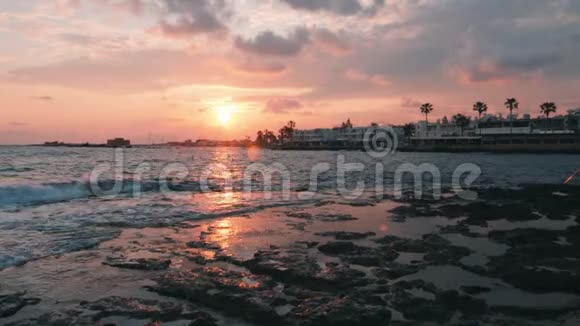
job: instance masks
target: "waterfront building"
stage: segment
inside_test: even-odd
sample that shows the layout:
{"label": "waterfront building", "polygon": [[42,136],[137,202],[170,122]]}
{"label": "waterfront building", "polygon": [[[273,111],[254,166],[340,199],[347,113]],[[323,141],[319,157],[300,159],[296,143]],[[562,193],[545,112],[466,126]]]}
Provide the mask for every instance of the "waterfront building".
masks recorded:
{"label": "waterfront building", "polygon": [[351,145],[353,146],[362,144],[367,133],[371,133],[375,130],[380,130],[384,128],[391,128],[397,135],[398,141],[402,141],[404,137],[403,129],[401,127],[383,126],[377,124],[373,124],[365,127],[360,127],[344,126],[332,128],[300,129],[294,131],[290,143],[294,145],[307,146],[347,146]]}
{"label": "waterfront building", "polygon": [[130,140],[122,138],[115,138],[107,141],[107,146],[110,147],[130,147],[131,145],[131,144]]}

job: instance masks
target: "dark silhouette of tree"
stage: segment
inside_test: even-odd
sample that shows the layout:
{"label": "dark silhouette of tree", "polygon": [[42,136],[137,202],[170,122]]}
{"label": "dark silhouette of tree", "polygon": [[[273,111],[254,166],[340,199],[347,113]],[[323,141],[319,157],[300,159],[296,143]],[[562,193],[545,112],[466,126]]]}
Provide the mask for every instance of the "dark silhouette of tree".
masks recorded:
{"label": "dark silhouette of tree", "polygon": [[347,119],[347,121],[342,123],[341,126],[342,129],[349,129],[353,128],[353,124],[352,124],[350,119],[351,118]]}
{"label": "dark silhouette of tree", "polygon": [[430,103],[426,103],[422,105],[421,105],[420,109],[421,113],[425,115],[426,127],[426,133],[428,136],[428,130],[429,132],[428,126],[429,122],[428,121],[428,115],[434,110],[434,106]]}
{"label": "dark silhouette of tree", "polygon": [[403,130],[405,137],[407,137],[410,144],[410,139],[415,133],[415,125],[411,123],[408,123],[403,126]]}
{"label": "dark silhouette of tree", "polygon": [[480,124],[481,116],[488,112],[488,107],[486,103],[485,102],[477,101],[473,106],[473,111],[476,111],[478,114],[478,125],[479,133],[481,134]]}
{"label": "dark silhouette of tree", "polygon": [[552,102],[546,102],[541,105],[540,108],[541,113],[543,113],[549,120],[550,114],[551,114],[556,112],[557,108],[556,104]]}
{"label": "dark silhouette of tree", "polygon": [[453,116],[452,119],[455,124],[460,127],[461,131],[461,135],[462,137],[464,133],[464,129],[469,126],[471,120],[468,116],[461,114],[457,114]]}
{"label": "dark silhouette of tree", "polygon": [[296,126],[296,123],[293,121],[289,121],[286,126],[282,127],[279,131],[279,142],[282,143],[291,140]]}
{"label": "dark silhouette of tree", "polygon": [[513,129],[513,110],[519,109],[519,102],[514,98],[508,98],[504,104],[509,111],[510,113],[510,134],[512,133]]}
{"label": "dark silhouette of tree", "polygon": [[547,103],[543,103],[540,107],[540,111],[545,115],[548,120],[548,124],[550,128],[551,126],[550,114],[554,113],[557,111],[557,107],[555,103],[551,102],[545,102]]}
{"label": "dark silhouette of tree", "polygon": [[425,115],[425,120],[428,125],[428,116],[434,109],[433,105],[430,103],[424,103],[420,108],[421,113]]}
{"label": "dark silhouette of tree", "polygon": [[263,131],[259,131],[258,130],[256,139],[255,141],[256,145],[260,146],[264,146],[266,142],[265,136]]}
{"label": "dark silhouette of tree", "polygon": [[271,146],[275,145],[279,143],[279,141],[274,132],[267,129],[264,132],[265,137],[267,146]]}

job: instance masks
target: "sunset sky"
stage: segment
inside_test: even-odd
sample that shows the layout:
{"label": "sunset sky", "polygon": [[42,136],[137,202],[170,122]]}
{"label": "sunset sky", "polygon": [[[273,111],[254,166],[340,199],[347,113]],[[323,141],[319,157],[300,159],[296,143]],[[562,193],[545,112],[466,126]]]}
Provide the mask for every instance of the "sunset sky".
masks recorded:
{"label": "sunset sky", "polygon": [[0,144],[38,143],[48,140],[101,142],[116,136],[129,138],[135,143],[192,139],[202,138],[223,139],[254,137],[258,129],[277,129],[288,120],[296,121],[298,128],[331,127],[349,118],[358,126],[373,122],[397,124],[422,119],[417,106],[426,101],[435,104],[432,120],[460,112],[472,114],[473,101],[483,100],[489,104],[491,112],[506,112],[503,103],[506,97],[516,97],[521,103],[520,113],[539,114],[538,104],[547,101],[557,102],[561,113],[580,105],[580,1],[575,0],[27,0],[0,1]]}

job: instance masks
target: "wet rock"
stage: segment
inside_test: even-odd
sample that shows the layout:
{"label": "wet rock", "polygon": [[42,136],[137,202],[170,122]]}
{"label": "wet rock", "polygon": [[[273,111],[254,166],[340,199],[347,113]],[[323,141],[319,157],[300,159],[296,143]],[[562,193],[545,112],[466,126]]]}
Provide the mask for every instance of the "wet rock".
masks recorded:
{"label": "wet rock", "polygon": [[157,321],[169,322],[178,320],[200,318],[209,319],[213,319],[212,315],[199,311],[192,311],[190,307],[170,302],[135,298],[109,297],[97,301],[86,304],[82,308],[91,310],[95,312],[93,319],[98,320],[109,317],[116,316],[121,316],[128,317],[132,319],[151,319]]}
{"label": "wet rock", "polygon": [[372,232],[364,232],[366,233],[356,232],[337,231],[333,232],[328,232],[316,233],[316,235],[320,236],[329,237],[333,237],[337,240],[358,240],[367,238],[376,235],[376,233]]}
{"label": "wet rock", "polygon": [[[500,278],[516,287],[536,293],[562,292],[579,294],[580,290],[576,284],[580,284],[580,276],[577,272],[580,268],[580,229],[573,227],[563,231],[528,229],[519,229],[504,231],[491,231],[488,236],[496,241],[511,245],[505,255],[490,257],[487,267],[487,275]],[[561,237],[565,238],[571,242],[567,245],[560,245],[557,240]]]}
{"label": "wet rock", "polygon": [[465,223],[478,225],[484,221],[502,220],[503,219],[514,222],[517,221],[523,221],[536,220],[541,218],[541,216],[534,214],[531,206],[525,203],[514,202],[504,203],[482,202],[476,202],[466,206],[467,213],[469,214],[469,218],[465,220]]}
{"label": "wet rock", "polygon": [[197,224],[192,224],[188,222],[182,222],[184,223],[179,223],[176,225],[177,229],[193,229],[201,227],[201,225]]}
{"label": "wet rock", "polygon": [[[161,294],[185,299],[217,310],[227,315],[241,318],[251,323],[269,325],[386,325],[390,319],[390,313],[383,301],[377,300],[371,301],[357,289],[368,287],[372,281],[364,272],[352,269],[341,263],[327,263],[323,265],[317,260],[317,252],[297,244],[288,248],[274,249],[257,252],[252,260],[240,262],[249,272],[225,269],[220,267],[198,268],[188,271],[171,271],[157,279],[157,285],[150,289]],[[345,291],[354,295],[344,296]]]}
{"label": "wet rock", "polygon": [[318,249],[322,252],[326,254],[335,254],[333,255],[350,253],[359,250],[357,249],[362,247],[360,247],[351,242],[329,242],[329,243],[319,246]]}
{"label": "wet rock", "polygon": [[441,215],[450,218],[455,218],[464,217],[468,214],[467,213],[466,205],[462,204],[450,203],[452,204],[448,204],[442,205],[437,208]]}
{"label": "wet rock", "polygon": [[384,263],[395,260],[399,255],[397,252],[389,248],[374,248],[359,246],[351,242],[342,241],[338,242],[330,242],[318,247],[319,251],[327,255],[339,257],[343,261],[353,264],[365,266],[378,266]]}
{"label": "wet rock", "polygon": [[294,244],[297,246],[302,248],[309,249],[314,248],[319,245],[319,242],[313,241],[298,241]]}
{"label": "wet rock", "polygon": [[558,220],[567,219],[569,215],[576,215],[580,210],[580,201],[577,200],[580,196],[580,187],[572,185],[557,185],[536,184],[534,185],[524,185],[519,189],[490,189],[480,195],[480,198],[487,200],[501,201],[507,198],[513,201],[517,201],[529,205],[533,211],[537,211],[551,219]]}
{"label": "wet rock", "polygon": [[512,229],[514,230],[501,231],[493,230],[488,233],[489,238],[495,241],[507,244],[511,246],[516,246],[529,245],[534,246],[546,242],[556,242],[561,233],[547,230],[531,229]]}
{"label": "wet rock", "polygon": [[320,207],[329,205],[336,204],[336,201],[332,200],[323,200],[319,202],[314,205],[316,207]]}
{"label": "wet rock", "polygon": [[356,325],[381,326],[389,324],[391,317],[391,312],[383,305],[370,306],[361,304],[349,297],[335,298],[323,298],[314,298],[306,300],[293,309],[289,316],[291,319],[296,320],[298,325],[305,326],[349,326]]}
{"label": "wet rock", "polygon": [[431,217],[440,215],[440,212],[432,208],[431,205],[422,204],[415,202],[409,206],[400,206],[390,210],[392,214],[401,218],[424,217]]}
{"label": "wet rock", "polygon": [[421,240],[415,239],[405,239],[390,235],[384,237],[376,240],[376,242],[383,245],[383,248],[390,249],[398,252],[417,253],[424,253],[424,261],[434,264],[440,265],[453,264],[459,264],[460,259],[472,253],[471,249],[452,245],[450,241],[434,234],[428,234],[423,236]]}
{"label": "wet rock", "polygon": [[50,312],[43,314],[36,318],[24,320],[8,324],[12,326],[30,326],[43,325],[52,326],[75,325],[117,325],[114,323],[103,323],[108,318],[121,317],[126,318],[140,325],[160,325],[160,322],[171,322],[185,320],[192,320],[192,325],[203,325],[214,326],[216,321],[209,313],[199,310],[195,310],[190,306],[170,302],[133,298],[109,297],[94,302],[86,303],[77,308],[67,310]]}
{"label": "wet rock", "polygon": [[37,326],[39,325],[48,326],[81,325],[94,325],[95,321],[89,316],[82,316],[83,311],[79,310],[69,310],[71,311],[53,312],[45,313],[41,315],[37,318],[22,320],[6,324],[6,326]]}
{"label": "wet rock", "polygon": [[[494,312],[516,317],[520,320],[525,319],[538,321],[539,320],[548,321],[552,321],[565,314],[571,312],[576,313],[580,307],[578,304],[574,306],[562,307],[539,307],[535,308],[529,307],[503,306],[498,306],[490,308]],[[531,325],[533,324],[525,324],[522,320],[521,325]]]}
{"label": "wet rock", "polygon": [[305,212],[301,212],[291,211],[285,213],[289,217],[306,220],[309,221],[316,220],[324,222],[336,222],[347,221],[358,220],[351,215],[347,214],[319,214],[315,215]]}
{"label": "wet rock", "polygon": [[443,323],[448,321],[452,316],[454,311],[449,308],[437,303],[432,300],[420,297],[414,297],[410,290],[417,289],[430,293],[434,296],[437,291],[434,285],[418,280],[410,282],[398,282],[392,286],[391,293],[389,297],[389,302],[393,307],[404,315],[406,319],[417,321],[427,321]]}
{"label": "wet rock", "polygon": [[455,309],[461,312],[465,316],[471,316],[469,317],[479,316],[483,315],[487,309],[487,305],[483,299],[477,299],[467,295],[462,295],[458,292],[454,290],[450,290],[448,291],[438,292],[436,296],[436,301],[442,304],[446,305]]}
{"label": "wet rock", "polygon": [[315,216],[315,220],[316,219],[323,222],[336,222],[353,221],[358,219],[352,216],[353,215],[345,214],[320,214]]}
{"label": "wet rock", "polygon": [[26,293],[13,293],[11,294],[0,294],[0,318],[3,318],[11,316],[15,314],[23,308],[30,305],[35,305],[39,303],[41,299],[26,297]]}
{"label": "wet rock", "polygon": [[144,321],[151,320],[150,325],[158,325],[162,322],[171,322],[183,320],[192,320],[200,323],[194,325],[215,325],[215,319],[208,313],[194,308],[188,305],[178,304],[172,302],[135,298],[109,297],[93,302],[85,302],[77,308],[46,313],[36,318],[16,322],[10,325],[19,326],[46,325],[51,326],[74,325],[108,325],[102,322],[102,321],[108,318],[115,317],[121,317],[136,321]]}
{"label": "wet rock", "polygon": [[317,257],[312,254],[305,248],[298,245],[294,247],[281,250],[259,251],[254,255],[254,259],[242,263],[242,265],[247,268],[253,273],[257,274],[266,275],[283,282],[302,285],[312,289],[323,290],[336,290],[366,283],[365,274],[359,271],[350,268],[344,264],[334,263],[330,263],[323,266],[318,262]]}
{"label": "wet rock", "polygon": [[286,215],[289,217],[303,219],[309,220],[313,219],[313,215],[309,213],[303,212],[299,212],[289,211],[291,212],[286,212]]}
{"label": "wet rock", "polygon": [[[478,318],[488,310],[484,300],[474,298],[460,294],[456,291],[440,291],[434,285],[421,280],[415,280],[413,281],[401,281],[394,284],[392,288],[389,302],[408,319],[416,321],[425,321],[443,323],[447,323],[458,312],[462,313],[463,318]],[[412,291],[416,289],[432,296],[432,298],[428,298],[423,296],[415,296]]]}
{"label": "wet rock", "polygon": [[475,295],[483,293],[489,292],[492,290],[491,289],[487,287],[475,286],[461,286],[461,290],[466,293],[471,295]]}
{"label": "wet rock", "polygon": [[373,268],[373,272],[379,279],[383,279],[394,280],[400,278],[404,276],[414,274],[421,270],[424,267],[420,265],[408,265],[396,263],[392,262],[383,267],[374,269]]}
{"label": "wet rock", "polygon": [[219,250],[221,250],[221,247],[215,244],[213,244],[203,241],[191,241],[186,244],[188,248],[197,249]]}
{"label": "wet rock", "polygon": [[463,221],[455,225],[449,225],[441,227],[440,228],[440,233],[443,234],[460,234],[467,237],[481,237],[482,235],[471,231],[468,224]]}
{"label": "wet rock", "polygon": [[438,235],[434,234],[427,234],[423,236],[422,235],[422,239],[427,245],[432,246],[447,246],[451,244],[452,243],[448,240]]}
{"label": "wet rock", "polygon": [[167,260],[150,258],[143,258],[129,259],[125,257],[113,257],[109,256],[102,264],[106,265],[119,268],[139,270],[144,270],[155,271],[164,270],[168,269],[171,264],[171,260]]}
{"label": "wet rock", "polygon": [[424,261],[432,264],[433,265],[449,265],[458,264],[461,259],[471,254],[472,252],[470,249],[462,247],[456,246],[443,246],[431,249],[423,258]]}
{"label": "wet rock", "polygon": [[349,201],[348,204],[349,205],[355,207],[361,207],[372,206],[376,206],[376,203],[370,200],[362,199],[360,199],[358,200]]}
{"label": "wet rock", "polygon": [[189,325],[190,326],[217,326],[217,320],[210,315],[204,312],[199,312],[195,314],[194,319]]}
{"label": "wet rock", "polygon": [[299,231],[304,231],[306,227],[306,223],[296,223],[288,222],[287,224],[291,229]]}
{"label": "wet rock", "polygon": [[185,299],[220,311],[227,315],[239,317],[252,322],[271,324],[278,323],[282,320],[275,311],[276,304],[285,301],[285,295],[274,290],[275,285],[269,278],[241,272],[231,271],[216,267],[206,268],[187,271],[175,271],[167,273],[157,280],[158,285],[150,289],[164,295]]}

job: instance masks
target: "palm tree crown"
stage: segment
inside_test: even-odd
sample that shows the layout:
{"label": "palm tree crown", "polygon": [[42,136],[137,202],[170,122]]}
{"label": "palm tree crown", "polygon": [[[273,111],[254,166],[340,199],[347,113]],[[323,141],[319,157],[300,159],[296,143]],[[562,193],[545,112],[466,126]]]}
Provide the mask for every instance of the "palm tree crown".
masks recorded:
{"label": "palm tree crown", "polygon": [[548,118],[549,118],[550,114],[556,112],[557,108],[556,104],[552,102],[545,102],[547,103],[543,103],[540,107],[540,111]]}
{"label": "palm tree crown", "polygon": [[460,127],[461,131],[461,136],[463,136],[464,130],[465,128],[469,126],[470,122],[470,118],[468,116],[461,114],[457,114],[453,116],[452,119],[456,125]]}
{"label": "palm tree crown", "polygon": [[509,110],[510,112],[510,134],[512,133],[513,127],[513,110],[519,108],[519,102],[514,98],[508,98],[504,104]]}
{"label": "palm tree crown", "polygon": [[473,106],[473,111],[475,111],[478,113],[479,117],[480,120],[482,118],[480,117],[488,111],[488,107],[486,103],[482,102],[476,102]]}
{"label": "palm tree crown", "polygon": [[420,108],[421,113],[425,114],[426,118],[426,122],[428,123],[428,115],[434,110],[434,106],[430,103],[424,103]]}
{"label": "palm tree crown", "polygon": [[510,117],[512,114],[513,110],[518,109],[519,107],[519,102],[514,98],[508,98],[504,104],[509,110],[510,112]]}

